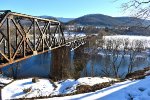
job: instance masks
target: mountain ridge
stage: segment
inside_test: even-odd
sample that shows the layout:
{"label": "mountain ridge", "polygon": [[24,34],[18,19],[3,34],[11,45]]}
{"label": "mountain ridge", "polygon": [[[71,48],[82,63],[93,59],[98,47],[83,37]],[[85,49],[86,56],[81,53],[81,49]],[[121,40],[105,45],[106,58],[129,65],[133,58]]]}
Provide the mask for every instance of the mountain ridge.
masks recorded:
{"label": "mountain ridge", "polygon": [[72,25],[77,24],[82,25],[86,26],[84,25],[100,26],[129,26],[142,25],[144,26],[149,25],[150,21],[150,20],[145,20],[138,18],[125,16],[123,17],[114,17],[106,15],[100,14],[89,14],[76,18],[71,18],[57,17],[49,16],[45,15],[41,16],[38,17],[51,19],[56,20],[57,20],[64,23],[68,25]]}
{"label": "mountain ridge", "polygon": [[131,17],[114,17],[106,15],[100,14],[87,14],[89,15],[85,15],[75,19],[67,23],[69,25],[75,24],[86,25],[101,26],[119,26],[117,25],[126,26],[142,25],[141,24],[144,26],[149,24],[147,23],[150,23],[150,20],[144,20],[139,18]]}
{"label": "mountain ridge", "polygon": [[43,15],[38,17],[43,18],[51,19],[56,20],[57,20],[61,22],[66,23],[76,18],[70,18],[60,17],[56,17],[44,15]]}

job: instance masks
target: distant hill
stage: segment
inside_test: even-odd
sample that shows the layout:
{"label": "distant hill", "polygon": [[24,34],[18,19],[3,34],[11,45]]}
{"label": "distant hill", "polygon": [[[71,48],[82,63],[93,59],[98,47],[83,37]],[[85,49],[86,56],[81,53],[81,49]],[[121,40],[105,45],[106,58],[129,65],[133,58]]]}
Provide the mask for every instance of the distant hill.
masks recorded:
{"label": "distant hill", "polygon": [[44,18],[54,20],[58,20],[56,18],[51,16],[43,15],[44,16],[39,16],[37,17]]}
{"label": "distant hill", "polygon": [[87,15],[80,17],[68,22],[67,24],[74,24],[87,25],[102,26],[116,26],[120,25],[118,26],[122,25],[131,26],[138,25],[142,23],[142,25],[148,25],[146,24],[150,23],[150,21],[148,20],[145,21],[145,20],[137,18],[131,17],[113,17],[101,14],[90,14],[88,15]]}
{"label": "distant hill", "polygon": [[38,16],[38,17],[50,19],[59,21],[63,23],[65,23],[69,25],[77,24],[82,25],[86,25],[101,26],[129,26],[142,25],[147,26],[145,25],[150,25],[150,20],[145,20],[137,18],[131,17],[113,17],[101,14],[88,14],[90,15],[85,15],[81,17],[77,18],[69,18],[57,17],[42,15],[44,16]]}
{"label": "distant hill", "polygon": [[39,16],[39,17],[44,18],[55,20],[57,20],[61,22],[66,23],[76,18],[66,18],[60,17],[56,17],[44,15],[43,16]]}
{"label": "distant hill", "polygon": [[56,17],[56,19],[62,22],[66,23],[76,18],[66,18],[60,17]]}

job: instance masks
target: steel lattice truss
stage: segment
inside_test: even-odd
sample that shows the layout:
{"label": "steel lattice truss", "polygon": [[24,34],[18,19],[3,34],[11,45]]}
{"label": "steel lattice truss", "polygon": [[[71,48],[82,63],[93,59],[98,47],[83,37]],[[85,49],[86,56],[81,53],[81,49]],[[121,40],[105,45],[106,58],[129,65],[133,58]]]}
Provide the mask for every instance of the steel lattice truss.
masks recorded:
{"label": "steel lattice truss", "polygon": [[35,55],[43,53],[53,49],[56,48],[69,44],[72,46],[79,45],[82,41],[83,43],[83,38],[81,39],[77,39],[70,42],[67,39],[67,44],[59,21],[57,21],[46,19],[35,17],[28,15],[12,12],[8,10],[4,10],[6,11],[0,11],[0,68],[13,63],[23,60],[32,56]]}

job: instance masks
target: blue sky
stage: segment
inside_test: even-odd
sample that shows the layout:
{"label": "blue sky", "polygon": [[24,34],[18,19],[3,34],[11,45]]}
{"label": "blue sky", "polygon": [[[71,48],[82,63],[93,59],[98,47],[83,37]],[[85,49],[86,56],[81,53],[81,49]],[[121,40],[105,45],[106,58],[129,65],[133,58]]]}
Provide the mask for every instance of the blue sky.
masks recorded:
{"label": "blue sky", "polygon": [[127,15],[123,15],[122,11],[120,8],[122,2],[126,0],[120,0],[116,2],[113,1],[115,0],[0,0],[0,10],[3,10],[8,9],[14,11],[12,12],[17,12],[27,14],[36,16],[43,15],[47,15],[57,17],[75,18],[78,17],[88,14],[103,14],[113,16],[125,16]]}

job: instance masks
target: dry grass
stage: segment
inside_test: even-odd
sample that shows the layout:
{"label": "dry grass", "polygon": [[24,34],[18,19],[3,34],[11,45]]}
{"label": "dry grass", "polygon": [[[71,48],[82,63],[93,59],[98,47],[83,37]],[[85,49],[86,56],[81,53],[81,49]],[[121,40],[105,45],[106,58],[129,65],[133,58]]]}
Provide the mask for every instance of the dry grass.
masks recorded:
{"label": "dry grass", "polygon": [[31,86],[30,88],[23,89],[23,92],[26,93],[30,92],[32,90]]}
{"label": "dry grass", "polygon": [[141,79],[146,78],[144,77],[148,75],[145,74],[145,72],[150,70],[150,67],[147,67],[142,70],[139,70],[132,73],[127,74],[125,78],[128,79]]}

